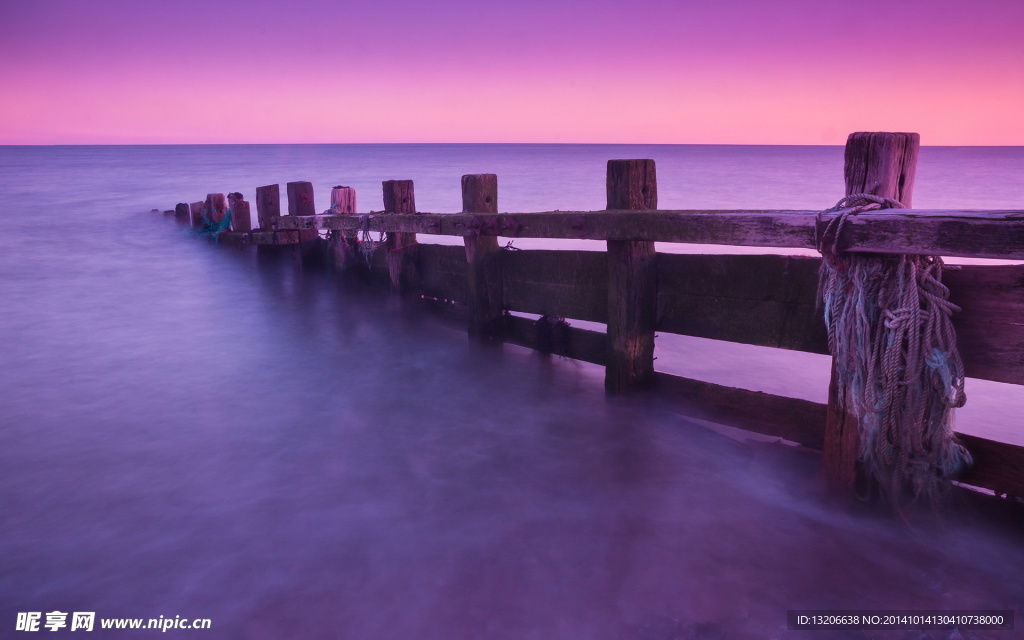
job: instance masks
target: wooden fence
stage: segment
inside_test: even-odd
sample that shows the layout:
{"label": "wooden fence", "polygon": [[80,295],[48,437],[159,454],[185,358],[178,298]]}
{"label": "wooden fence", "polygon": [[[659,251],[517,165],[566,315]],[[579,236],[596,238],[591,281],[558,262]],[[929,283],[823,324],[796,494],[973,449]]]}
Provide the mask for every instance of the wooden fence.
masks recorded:
{"label": "wooden fence", "polygon": [[[659,373],[654,368],[655,331],[823,354],[828,354],[823,318],[816,304],[818,258],[766,255],[680,255],[655,252],[654,241],[767,247],[816,248],[816,231],[832,217],[815,211],[658,211],[655,166],[653,160],[609,160],[606,211],[589,212],[497,213],[497,178],[490,174],[462,176],[463,214],[416,213],[412,181],[384,181],[384,212],[354,214],[354,193],[345,187],[334,188],[331,213],[316,214],[310,183],[289,183],[289,215],[281,215],[277,184],[257,189],[258,230],[248,231],[248,204],[234,197],[231,210],[247,214],[239,229],[219,234],[221,244],[268,246],[292,245],[307,253],[325,249],[319,231],[331,232],[333,250],[353,265],[354,233],[387,232],[387,244],[371,255],[371,263],[397,293],[448,303],[464,312],[469,334],[480,340],[501,340],[606,366],[606,390],[614,394],[651,386],[660,394],[705,407],[716,420],[823,451],[822,476],[841,491],[852,492],[857,472],[857,425],[838,403],[834,374],[827,405]],[[1024,259],[1024,211],[909,210],[919,141],[916,134],[852,133],[845,158],[847,194],[867,192],[897,199],[909,208],[861,214],[850,219],[838,241],[844,250],[886,253]],[[1024,385],[1024,265],[985,266],[946,271],[944,280],[962,311],[953,317],[967,376]],[[1012,496],[1024,496],[1024,447],[960,434],[976,463],[962,482]],[[607,252],[500,249],[498,238],[569,238],[607,241]],[[198,222],[197,212],[224,212],[223,197],[212,193],[206,203],[178,204],[177,217]],[[416,243],[416,234],[460,236],[464,247]],[[606,324],[607,333],[566,326],[565,318]],[[507,312],[542,315],[536,322]]]}

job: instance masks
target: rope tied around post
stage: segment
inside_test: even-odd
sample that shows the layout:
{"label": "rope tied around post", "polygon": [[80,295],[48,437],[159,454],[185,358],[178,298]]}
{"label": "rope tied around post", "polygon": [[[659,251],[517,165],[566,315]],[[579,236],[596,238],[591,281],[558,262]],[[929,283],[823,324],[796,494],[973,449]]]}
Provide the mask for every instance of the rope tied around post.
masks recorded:
{"label": "rope tied around post", "polygon": [[380,232],[378,240],[374,240],[370,234],[370,222],[373,217],[369,214],[364,214],[359,217],[361,226],[359,243],[359,247],[367,264],[370,265],[372,255],[378,247],[386,243],[388,235],[384,232]]}
{"label": "rope tied around post", "polygon": [[195,229],[196,234],[210,238],[213,242],[217,242],[221,233],[230,230],[232,219],[232,212],[230,208],[225,211],[223,217],[219,222],[214,220],[210,210],[204,208],[201,215],[202,222],[200,227]]}
{"label": "rope tied around post", "polygon": [[[941,257],[847,252],[839,248],[843,231],[850,218],[869,211],[890,208],[904,208],[899,201],[870,194],[852,194],[817,216],[816,241],[822,260],[819,273],[818,298],[823,307],[829,346],[837,370],[840,404],[859,422],[859,462],[886,498],[896,505],[904,492],[933,501],[942,495],[950,480],[972,464],[970,453],[954,438],[952,410],[965,405],[964,372],[950,316],[961,309],[948,300],[949,290],[941,281],[943,262]],[[823,226],[822,221],[827,213],[838,213]]]}

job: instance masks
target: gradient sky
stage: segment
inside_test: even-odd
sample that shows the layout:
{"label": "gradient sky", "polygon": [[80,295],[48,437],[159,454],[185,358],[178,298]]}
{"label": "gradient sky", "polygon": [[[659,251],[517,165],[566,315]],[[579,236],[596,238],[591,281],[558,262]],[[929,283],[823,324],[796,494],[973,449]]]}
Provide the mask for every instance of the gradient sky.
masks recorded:
{"label": "gradient sky", "polygon": [[501,3],[461,0],[337,0],[0,0],[0,144],[440,142],[535,142],[841,144],[849,132],[861,130],[917,131],[926,145],[1024,145],[1024,0],[732,0],[689,2],[682,0],[531,0]]}

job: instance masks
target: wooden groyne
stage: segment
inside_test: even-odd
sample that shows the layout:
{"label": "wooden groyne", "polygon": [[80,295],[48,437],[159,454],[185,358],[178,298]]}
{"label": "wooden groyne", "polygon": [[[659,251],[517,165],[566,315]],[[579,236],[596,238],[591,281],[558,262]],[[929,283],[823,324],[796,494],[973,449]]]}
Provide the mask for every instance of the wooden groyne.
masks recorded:
{"label": "wooden groyne", "polygon": [[[249,204],[238,195],[211,194],[204,202],[178,204],[173,215],[230,247],[256,246],[261,251],[292,251],[305,261],[328,256],[336,268],[382,275],[371,279],[399,294],[463,315],[469,335],[484,341],[500,340],[605,366],[608,393],[623,393],[642,388],[704,408],[715,420],[822,450],[822,477],[844,492],[853,492],[858,472],[857,425],[837,397],[835,372],[826,404],[729,387],[655,371],[654,333],[670,333],[828,355],[826,331],[817,302],[819,258],[773,255],[681,255],[656,252],[654,242],[690,243],[789,248],[817,248],[824,228],[837,213],[781,210],[746,211],[658,210],[656,168],[652,160],[611,160],[608,164],[606,210],[581,212],[498,213],[497,177],[492,174],[462,176],[462,214],[416,212],[412,180],[384,181],[382,211],[357,214],[354,189],[334,187],[330,211],[316,213],[310,182],[287,184],[288,214],[282,213],[278,184],[256,188],[257,228],[250,230]],[[917,134],[851,134],[845,160],[847,194],[870,193],[900,201],[905,207],[850,216],[833,242],[842,251],[1024,260],[1024,211],[910,210],[918,147]],[[947,271],[944,277],[952,301],[963,309],[952,318],[967,376],[1024,385],[1024,265],[977,265]],[[1010,496],[1024,497],[1024,447],[958,433],[975,461],[961,482]],[[608,251],[503,250],[498,237],[606,240]],[[416,233],[462,237],[463,247],[416,243]],[[572,319],[606,324],[606,333],[571,326]],[[370,233],[387,235],[378,248]],[[512,313],[541,315],[536,321]]]}

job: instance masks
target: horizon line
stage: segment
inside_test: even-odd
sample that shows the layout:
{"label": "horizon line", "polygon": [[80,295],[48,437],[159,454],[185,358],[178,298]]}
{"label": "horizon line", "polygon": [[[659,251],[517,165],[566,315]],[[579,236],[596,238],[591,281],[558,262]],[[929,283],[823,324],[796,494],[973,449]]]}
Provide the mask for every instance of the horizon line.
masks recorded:
{"label": "horizon line", "polygon": [[[192,146],[303,146],[336,145],[393,145],[397,146],[419,145],[423,146],[438,145],[516,145],[561,146],[744,146],[786,146],[843,147],[845,143],[828,144],[816,143],[713,143],[703,142],[681,143],[625,142],[462,142],[453,142],[155,142],[52,143],[0,143],[0,147],[87,147],[106,146],[115,147]],[[1023,144],[943,144],[935,145],[922,143],[920,147],[947,148],[975,147],[982,148],[1021,148]]]}

